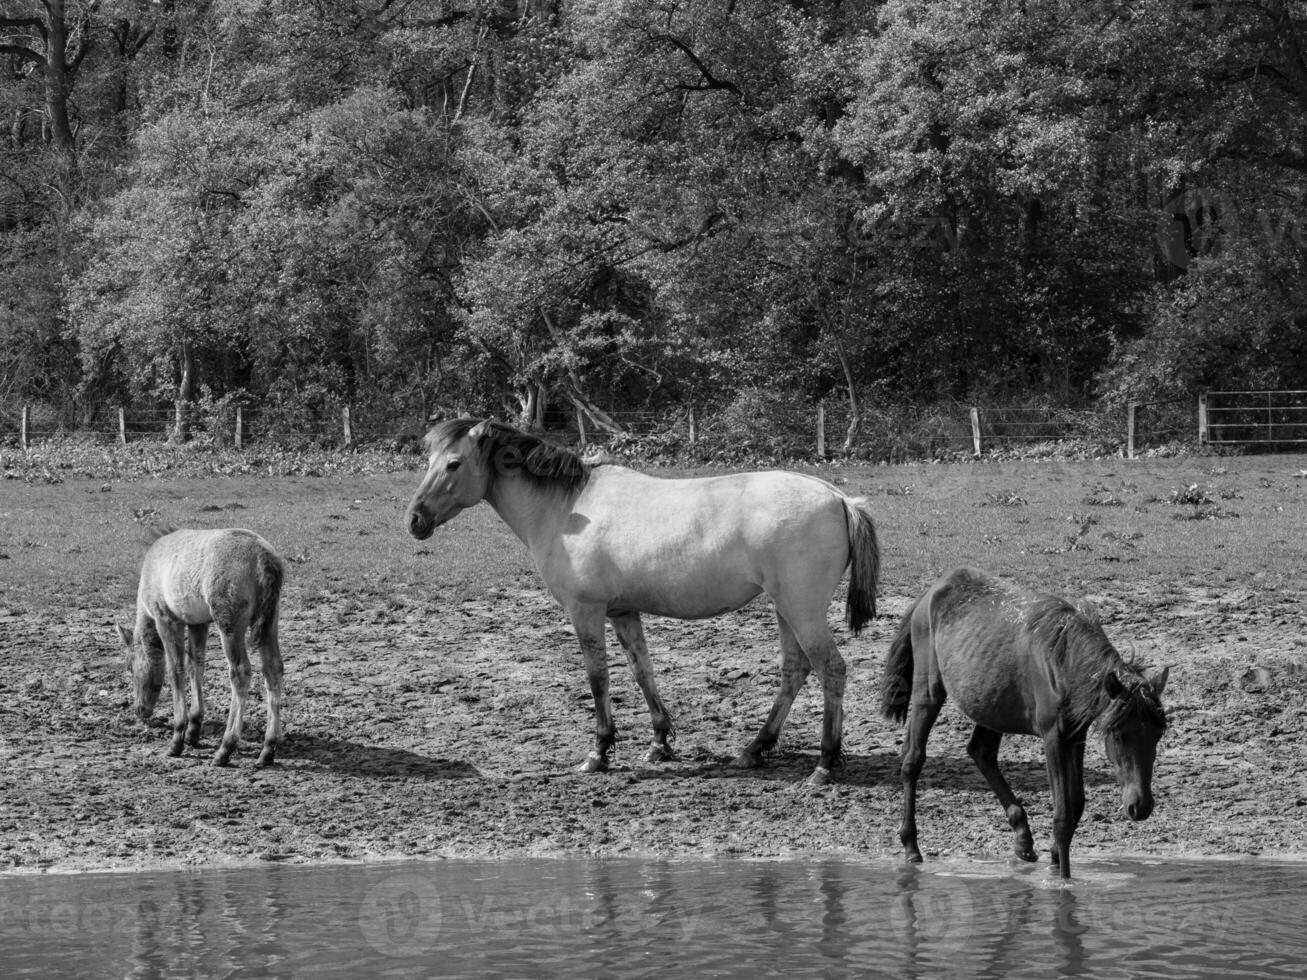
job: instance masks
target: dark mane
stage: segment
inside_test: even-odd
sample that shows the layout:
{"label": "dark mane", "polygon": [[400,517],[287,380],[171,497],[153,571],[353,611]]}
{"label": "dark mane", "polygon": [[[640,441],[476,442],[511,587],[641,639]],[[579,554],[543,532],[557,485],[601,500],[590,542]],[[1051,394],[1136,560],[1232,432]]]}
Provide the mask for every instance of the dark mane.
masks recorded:
{"label": "dark mane", "polygon": [[[483,452],[491,482],[500,476],[509,475],[520,476],[536,489],[557,491],[572,494],[580,491],[588,481],[592,467],[570,450],[550,443],[538,436],[495,421],[490,421],[489,438]],[[427,434],[424,441],[425,450],[431,454],[462,438],[484,420],[464,417],[439,422]]]}
{"label": "dark mane", "polygon": [[[1064,695],[1067,720],[1075,727],[1086,726],[1097,719],[1103,728],[1114,727],[1136,712],[1142,712],[1156,725],[1165,728],[1165,714],[1139,666],[1125,661],[1104,634],[1096,611],[1088,602],[1074,605],[1058,597],[1043,595],[1035,598],[1027,608],[1026,627],[1041,640],[1049,658],[1049,667]],[[1111,702],[1104,689],[1104,677],[1114,670],[1121,682],[1130,692],[1130,696],[1118,703]]]}

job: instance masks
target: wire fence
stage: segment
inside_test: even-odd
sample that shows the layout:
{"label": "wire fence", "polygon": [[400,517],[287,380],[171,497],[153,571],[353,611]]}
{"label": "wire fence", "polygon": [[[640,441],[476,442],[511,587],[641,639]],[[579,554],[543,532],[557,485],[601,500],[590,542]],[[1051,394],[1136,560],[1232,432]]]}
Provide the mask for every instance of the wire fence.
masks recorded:
{"label": "wire fence", "polygon": [[[667,410],[618,410],[605,413],[611,428],[580,412],[551,418],[550,437],[576,445],[605,444],[651,448],[728,447],[742,456],[847,456],[894,461],[1027,450],[1042,444],[1087,443],[1128,456],[1199,437],[1201,400],[1174,399],[1134,403],[1117,411],[1045,407],[968,405],[902,406],[860,405],[856,419],[848,402],[833,400],[811,405],[778,402],[711,407],[684,405]],[[218,410],[189,406],[110,407],[83,414],[74,425],[54,406],[0,404],[0,444],[23,447],[63,438],[122,443],[176,438],[179,418],[189,438],[236,449],[268,444],[343,448],[365,445],[401,450],[415,448],[428,423],[417,409],[408,413],[359,411],[347,405],[336,411],[290,413],[261,406],[224,406]]]}

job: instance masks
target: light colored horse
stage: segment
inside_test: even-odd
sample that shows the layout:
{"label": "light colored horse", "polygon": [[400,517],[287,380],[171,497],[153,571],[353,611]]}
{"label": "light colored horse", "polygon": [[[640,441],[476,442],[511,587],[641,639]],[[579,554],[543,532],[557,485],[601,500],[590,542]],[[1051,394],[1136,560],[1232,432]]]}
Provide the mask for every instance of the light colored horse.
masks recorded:
{"label": "light colored horse", "polygon": [[611,622],[649,707],[654,737],[647,761],[671,759],[672,720],[657,690],[641,623],[641,613],[693,620],[736,610],[764,591],[774,601],[782,653],[780,690],[764,726],[735,762],[742,767],[760,766],[762,753],[775,746],[795,696],[811,669],[819,676],[824,698],[820,762],[810,781],[823,784],[840,758],[845,667],[827,620],[828,605],[846,567],[851,566],[846,617],[855,634],[874,617],[879,554],[875,529],[863,499],[847,497],[829,483],[810,476],[777,471],[692,479],[659,479],[616,465],[590,465],[573,453],[499,422],[463,418],[440,423],[427,434],[428,468],[407,510],[407,528],[419,540],[463,510],[485,499],[528,548],[538,573],[573,622],[594,698],[596,718],[595,747],[580,768],[584,771],[605,771],[617,735],[610,704],[604,618]]}
{"label": "light colored horse", "polygon": [[1084,807],[1083,762],[1087,730],[1096,719],[1123,791],[1122,806],[1131,820],[1145,820],[1152,811],[1151,774],[1166,720],[1160,698],[1167,681],[1168,669],[1147,676],[1136,666],[1125,662],[1107,639],[1091,607],[1025,591],[973,569],[959,568],[937,580],[902,618],[888,656],[882,687],[882,711],[889,719],[908,722],[902,750],[903,809],[900,837],[908,861],[921,862],[915,817],[916,784],[925,760],[927,737],[948,695],[976,725],[967,750],[1000,802],[1014,834],[1015,853],[1023,860],[1036,860],[1026,812],[997,766],[999,745],[1004,734],[1034,734],[1043,740],[1053,804],[1053,859],[1063,879],[1070,876],[1069,846]]}
{"label": "light colored horse", "polygon": [[[184,741],[198,747],[204,711],[203,678],[209,624],[216,626],[228,663],[232,697],[225,731],[213,763],[225,766],[238,746],[252,677],[245,634],[252,630],[260,654],[267,695],[267,726],[258,765],[272,765],[281,736],[282,659],[278,639],[279,605],[285,565],[269,543],[254,532],[241,529],[202,530],[153,528],[141,569],[134,631],[118,627],[133,678],[135,710],[143,722],[149,722],[162,685],[165,664],[173,693],[173,735],[169,755],[181,755]],[[187,715],[184,681],[188,666],[191,677],[191,705]]]}

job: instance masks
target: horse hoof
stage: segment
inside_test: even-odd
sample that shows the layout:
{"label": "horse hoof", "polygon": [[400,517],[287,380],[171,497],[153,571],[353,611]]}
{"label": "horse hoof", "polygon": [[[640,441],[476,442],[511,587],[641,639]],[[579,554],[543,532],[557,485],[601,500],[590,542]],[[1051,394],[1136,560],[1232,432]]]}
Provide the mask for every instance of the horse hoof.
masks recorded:
{"label": "horse hoof", "polygon": [[663,744],[653,744],[645,755],[645,761],[649,763],[656,763],[675,760],[676,756],[671,747]]}
{"label": "horse hoof", "polygon": [[225,767],[229,765],[232,754],[232,750],[225,750],[220,748],[215,754],[213,758],[213,765],[217,767]]}
{"label": "horse hoof", "polygon": [[1016,849],[1014,854],[1021,860],[1027,862],[1037,862],[1038,857],[1033,849]]}
{"label": "horse hoof", "polygon": [[748,750],[743,750],[733,763],[733,767],[741,769],[757,769],[763,766],[762,754]]}
{"label": "horse hoof", "polygon": [[807,780],[808,785],[813,786],[824,786],[828,785],[832,782],[832,778],[830,770],[824,767],[818,766]]}
{"label": "horse hoof", "polygon": [[273,765],[275,760],[275,752],[270,748],[265,748],[261,753],[255,764],[258,767],[265,767]]}
{"label": "horse hoof", "polygon": [[577,772],[586,773],[604,772],[608,770],[609,766],[608,760],[598,753],[592,751],[578,768]]}
{"label": "horse hoof", "polygon": [[905,862],[912,864],[919,864],[923,863],[923,857],[918,848],[913,848],[905,851]]}
{"label": "horse hoof", "polygon": [[177,757],[183,755],[183,743],[180,741],[175,741],[169,746],[168,755],[171,757]]}

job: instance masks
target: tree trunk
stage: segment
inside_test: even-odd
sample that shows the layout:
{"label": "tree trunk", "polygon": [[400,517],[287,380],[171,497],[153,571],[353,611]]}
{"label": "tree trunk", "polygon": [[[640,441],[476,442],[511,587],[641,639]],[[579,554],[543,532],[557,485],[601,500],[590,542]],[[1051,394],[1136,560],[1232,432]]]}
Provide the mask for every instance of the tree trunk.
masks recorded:
{"label": "tree trunk", "polygon": [[195,364],[192,346],[188,339],[182,342],[179,358],[180,373],[175,408],[175,422],[171,440],[177,443],[187,442],[191,436],[188,413],[188,407],[193,400]]}
{"label": "tree trunk", "polygon": [[837,334],[834,338],[837,354],[845,379],[846,394],[849,402],[850,418],[841,452],[847,454],[851,451],[860,433],[862,424],[861,407],[857,396],[856,387],[850,362],[842,339]]}
{"label": "tree trunk", "polygon": [[76,167],[75,143],[67,107],[71,86],[67,56],[67,44],[68,40],[64,0],[45,0],[49,21],[49,31],[46,54],[45,74],[45,97],[52,142],[70,171]]}

